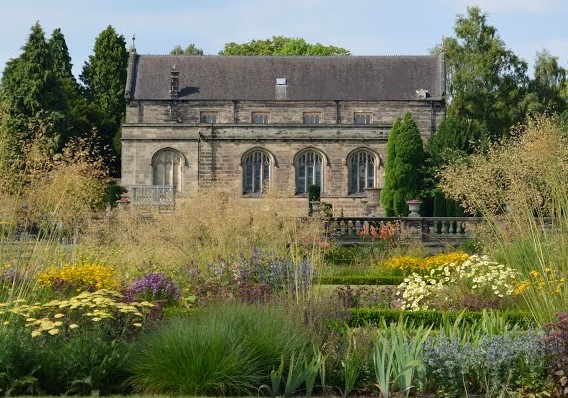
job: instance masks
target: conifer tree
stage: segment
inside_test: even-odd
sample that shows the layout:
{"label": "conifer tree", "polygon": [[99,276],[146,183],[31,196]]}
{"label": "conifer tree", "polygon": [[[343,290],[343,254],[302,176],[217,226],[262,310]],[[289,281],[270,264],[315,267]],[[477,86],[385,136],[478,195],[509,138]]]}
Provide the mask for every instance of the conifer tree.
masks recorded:
{"label": "conifer tree", "polygon": [[409,211],[406,201],[418,197],[421,191],[422,185],[421,181],[423,162],[425,157],[422,140],[417,126],[410,112],[396,120],[387,143],[387,156],[385,184],[382,194],[382,204],[385,209],[387,216],[408,215]]}
{"label": "conifer tree", "polygon": [[64,93],[59,80],[53,70],[53,59],[50,47],[46,41],[44,33],[39,23],[35,23],[32,27],[30,35],[19,57],[8,62],[2,77],[2,89],[0,97],[5,113],[4,134],[17,134],[25,140],[32,119],[48,126],[44,132],[47,139],[55,149],[60,147],[60,136],[65,127],[65,114],[67,107]]}
{"label": "conifer tree", "polygon": [[[118,35],[112,26],[108,26],[96,39],[93,53],[85,64],[80,78],[84,85],[84,95],[98,116],[98,128],[103,144],[113,148],[117,159],[120,151],[120,129],[125,110],[124,92],[126,81],[128,58],[125,39],[122,35]],[[113,173],[117,173],[118,164],[114,164]]]}

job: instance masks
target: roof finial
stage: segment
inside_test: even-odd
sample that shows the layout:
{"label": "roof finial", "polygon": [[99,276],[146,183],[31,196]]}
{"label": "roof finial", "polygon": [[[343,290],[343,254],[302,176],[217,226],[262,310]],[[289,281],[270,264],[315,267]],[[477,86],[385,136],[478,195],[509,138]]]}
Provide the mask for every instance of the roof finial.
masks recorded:
{"label": "roof finial", "polygon": [[132,42],[131,46],[129,50],[131,51],[129,52],[136,52],[135,41],[135,34],[133,34],[132,38]]}

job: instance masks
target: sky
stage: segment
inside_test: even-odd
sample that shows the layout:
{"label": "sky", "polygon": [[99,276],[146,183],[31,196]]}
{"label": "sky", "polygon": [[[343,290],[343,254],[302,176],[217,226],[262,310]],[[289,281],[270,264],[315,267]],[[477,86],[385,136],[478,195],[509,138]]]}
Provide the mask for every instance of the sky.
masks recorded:
{"label": "sky", "polygon": [[0,71],[4,69],[6,62],[20,54],[34,23],[39,20],[48,38],[54,29],[61,28],[71,55],[74,73],[77,77],[92,51],[96,37],[109,25],[126,38],[128,48],[135,34],[135,47],[139,54],[167,54],[176,45],[186,46],[192,42],[206,54],[216,54],[229,42],[243,43],[255,39],[265,39],[275,36],[300,37],[311,43],[317,42],[346,48],[354,55],[425,55],[446,36],[454,36],[454,26],[458,14],[466,15],[468,6],[478,6],[488,14],[488,23],[496,28],[506,47],[532,65],[537,51],[545,49],[558,58],[562,66],[567,67],[568,61],[568,1],[564,0],[336,0],[76,0],[13,0],[4,2],[0,12]]}

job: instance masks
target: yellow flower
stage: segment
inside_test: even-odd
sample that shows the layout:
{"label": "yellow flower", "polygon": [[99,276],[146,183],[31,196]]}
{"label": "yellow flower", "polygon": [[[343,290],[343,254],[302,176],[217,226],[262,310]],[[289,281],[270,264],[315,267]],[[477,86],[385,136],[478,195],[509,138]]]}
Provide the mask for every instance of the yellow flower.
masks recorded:
{"label": "yellow flower", "polygon": [[47,332],[51,335],[54,335],[59,334],[59,329],[53,328],[55,329],[51,329]]}
{"label": "yellow flower", "polygon": [[74,329],[79,327],[79,325],[74,323],[72,325],[71,323],[68,327],[70,328],[68,329]]}

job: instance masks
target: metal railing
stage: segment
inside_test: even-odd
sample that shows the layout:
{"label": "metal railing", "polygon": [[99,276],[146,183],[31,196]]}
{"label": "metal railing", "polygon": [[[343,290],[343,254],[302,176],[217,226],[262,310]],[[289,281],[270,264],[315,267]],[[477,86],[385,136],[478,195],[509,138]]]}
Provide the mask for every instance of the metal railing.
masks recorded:
{"label": "metal railing", "polygon": [[148,205],[174,205],[175,201],[176,191],[175,186],[157,185],[132,185],[130,188],[130,203],[135,205],[139,204]]}

